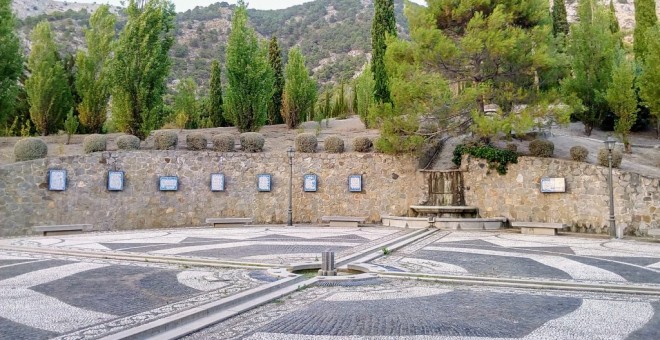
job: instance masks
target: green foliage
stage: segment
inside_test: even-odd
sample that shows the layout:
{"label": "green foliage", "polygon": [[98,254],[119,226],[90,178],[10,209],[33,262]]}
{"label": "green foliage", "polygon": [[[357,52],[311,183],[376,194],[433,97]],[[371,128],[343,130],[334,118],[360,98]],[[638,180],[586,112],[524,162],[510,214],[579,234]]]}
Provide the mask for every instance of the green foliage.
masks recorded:
{"label": "green foliage", "polygon": [[26,161],[43,158],[47,157],[48,150],[47,145],[43,140],[36,138],[25,138],[20,140],[15,144],[14,149],[15,161],[18,162]]}
{"label": "green foliage", "polygon": [[247,133],[242,133],[239,137],[242,149],[246,152],[256,153],[257,152],[262,152],[265,144],[265,139],[263,135],[259,133],[253,132],[245,132]]}
{"label": "green foliage", "polygon": [[537,139],[530,142],[529,147],[530,154],[535,157],[543,157],[545,158],[552,157],[554,152],[554,143],[547,140]]}
{"label": "green foliage", "polygon": [[588,149],[582,146],[575,146],[570,149],[570,155],[572,160],[579,162],[585,162],[587,159],[589,153]]}
{"label": "green foliage", "polygon": [[[598,164],[605,167],[609,167],[609,162],[608,158],[609,150],[605,148],[599,150],[597,158]],[[619,168],[621,164],[623,157],[623,152],[618,149],[612,150],[612,168]]]}
{"label": "green foliage", "polygon": [[371,127],[368,117],[369,113],[369,109],[372,105],[374,100],[373,98],[374,84],[373,74],[370,65],[368,65],[356,80],[355,90],[357,97],[357,106],[355,109],[361,120],[368,128]]}
{"label": "green foliage", "polygon": [[324,150],[328,153],[343,153],[345,149],[345,145],[344,140],[339,137],[340,136],[330,135],[332,136],[327,136],[324,141]]}
{"label": "green foliage", "polygon": [[508,164],[516,164],[518,161],[518,156],[515,152],[507,150],[501,150],[489,145],[478,144],[474,145],[467,145],[461,144],[457,145],[453,153],[453,163],[460,167],[462,161],[463,155],[467,154],[477,158],[483,159],[489,162],[490,167],[495,168],[500,175],[506,175]]}
{"label": "green foliage", "polygon": [[270,39],[268,54],[269,63],[274,75],[274,88],[272,97],[268,104],[268,123],[271,125],[284,123],[281,112],[282,110],[282,100],[285,83],[282,58],[282,53],[279,46],[277,38],[274,36]]}
{"label": "green foliage", "polygon": [[198,133],[191,133],[186,136],[186,143],[188,150],[192,150],[197,151],[206,149],[208,141],[208,139],[204,134]]}
{"label": "green foliage", "polygon": [[367,137],[361,136],[353,139],[352,143],[353,149],[354,151],[362,153],[365,153],[370,151],[373,145],[373,143],[371,139]]}
{"label": "green foliage", "polygon": [[107,105],[110,97],[109,64],[111,57],[115,32],[116,16],[109,11],[108,5],[102,5],[92,15],[89,22],[90,27],[85,32],[87,47],[86,51],[79,50],[76,58],[77,72],[75,83],[75,88],[80,96],[81,101],[77,107],[82,125],[89,131],[99,133],[105,121],[107,113]]}
{"label": "green foliage", "polygon": [[229,134],[221,134],[213,136],[212,141],[214,150],[218,152],[235,152],[235,143],[234,136]]}
{"label": "green foliage", "polygon": [[644,104],[649,110],[651,114],[655,119],[657,136],[660,138],[660,25],[656,24],[655,26],[647,30],[646,36],[646,40],[648,52],[646,57],[643,63],[642,72],[638,79],[639,94]]}
{"label": "green foliage", "polygon": [[300,133],[295,138],[295,150],[299,152],[306,153],[315,153],[318,143],[317,139],[315,135],[311,133]]}
{"label": "green foliage", "polygon": [[560,34],[567,36],[569,33],[569,24],[567,18],[567,14],[564,0],[554,0],[553,3],[552,13],[553,33],[556,38]]}
{"label": "green foliage", "polygon": [[144,6],[140,8],[135,0],[130,0],[126,11],[128,18],[126,25],[120,34],[117,46],[115,50],[115,55],[120,57],[114,59],[112,63],[112,108],[113,122],[121,131],[135,135],[142,139],[146,138],[153,129],[160,125],[163,119],[163,95],[166,90],[166,79],[170,71],[171,61],[168,53],[174,42],[174,19],[175,15],[174,6],[169,0],[153,0],[145,2]]}
{"label": "green foliage", "polygon": [[172,131],[159,131],[155,134],[154,143],[154,148],[157,150],[175,150],[177,146],[178,142],[178,136],[176,132]]}
{"label": "green foliage", "polygon": [[83,141],[83,148],[85,153],[101,152],[106,151],[107,147],[107,137],[104,135],[97,134],[93,134],[85,137]]}
{"label": "green foliage", "polygon": [[614,6],[613,0],[610,0],[609,9],[609,14],[610,30],[613,34],[617,34],[620,30],[620,28],[617,17],[616,16],[616,10]]}
{"label": "green foliage", "polygon": [[207,105],[208,111],[208,116],[211,119],[213,127],[227,126],[228,125],[223,115],[223,98],[222,89],[221,68],[218,60],[214,59],[211,65],[211,75],[209,87],[209,97]]}
{"label": "green foliage", "polygon": [[332,112],[331,116],[341,119],[346,119],[350,111],[348,104],[346,100],[345,86],[342,80],[340,83],[338,91],[335,96],[335,100],[332,108]]}
{"label": "green foliage", "polygon": [[117,138],[116,142],[118,150],[138,150],[140,149],[140,145],[141,143],[139,138],[135,136],[131,135],[122,135]]}
{"label": "green foliage", "polygon": [[52,32],[48,22],[41,22],[36,26],[31,35],[32,47],[28,62],[28,67],[32,72],[25,84],[27,94],[30,105],[30,116],[38,131],[42,136],[57,131],[61,127],[65,117],[72,105],[71,93],[66,79],[63,65],[58,59],[57,48],[53,40]]}
{"label": "green foliage", "polygon": [[635,60],[640,63],[644,62],[646,57],[651,54],[648,50],[649,38],[646,34],[646,32],[658,23],[656,12],[656,0],[636,0],[634,8],[635,12],[635,28],[633,34]]}
{"label": "green foliage", "polygon": [[629,137],[630,131],[637,119],[638,103],[634,83],[635,75],[633,65],[622,53],[616,63],[613,70],[611,84],[606,93],[606,99],[611,109],[618,118],[615,127],[616,133],[620,135],[627,151],[631,151]]}
{"label": "green foliage", "polygon": [[282,111],[282,115],[288,127],[293,128],[305,120],[313,117],[314,106],[316,102],[317,92],[316,83],[310,76],[305,64],[305,59],[301,52],[298,48],[292,48],[288,54],[288,61],[285,70],[285,81]]}
{"label": "green foliage", "polygon": [[183,129],[185,128],[192,129],[198,128],[201,122],[198,110],[197,99],[197,85],[194,79],[190,78],[182,80],[177,84],[175,97],[174,98],[174,106],[175,124],[178,128]]}
{"label": "green foliage", "polygon": [[9,117],[14,115],[14,111],[16,104],[16,97],[18,93],[18,79],[23,70],[23,58],[20,43],[15,29],[16,25],[16,21],[13,14],[10,0],[0,0],[0,125],[6,125]]}
{"label": "green foliage", "polygon": [[67,115],[67,117],[64,123],[65,131],[67,134],[67,143],[65,144],[69,144],[70,137],[77,132],[79,126],[79,122],[78,118],[73,115],[73,109],[71,109]]}
{"label": "green foliage", "polygon": [[224,116],[230,121],[242,132],[259,130],[265,123],[267,118],[267,105],[272,96],[274,79],[272,71],[268,62],[266,48],[260,45],[256,33],[247,23],[247,9],[244,1],[239,0],[233,15],[231,30],[227,43],[226,64],[228,85],[226,89]]}
{"label": "green foliage", "polygon": [[385,55],[387,48],[387,36],[396,37],[397,35],[394,11],[394,0],[375,0],[374,3],[375,10],[371,33],[372,35],[372,55],[371,66],[374,79],[374,99],[376,103],[391,103],[389,78],[385,64]]}

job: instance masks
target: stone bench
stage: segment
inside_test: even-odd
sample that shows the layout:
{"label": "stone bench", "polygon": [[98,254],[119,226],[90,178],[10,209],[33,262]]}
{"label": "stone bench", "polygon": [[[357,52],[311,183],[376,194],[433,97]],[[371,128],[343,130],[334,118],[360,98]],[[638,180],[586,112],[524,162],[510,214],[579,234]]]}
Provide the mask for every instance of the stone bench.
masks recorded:
{"label": "stone bench", "polygon": [[329,222],[330,227],[358,227],[359,223],[363,223],[366,221],[366,217],[361,217],[339,216],[322,216],[322,222]]}
{"label": "stone bench", "polygon": [[521,228],[521,234],[546,235],[557,235],[557,230],[562,229],[566,227],[566,225],[561,223],[552,223],[530,222],[515,222],[511,221],[511,227],[517,227]]}
{"label": "stone bench", "polygon": [[207,224],[211,224],[214,227],[237,227],[244,226],[253,222],[253,218],[207,218],[206,221]]}
{"label": "stone bench", "polygon": [[87,232],[92,229],[92,224],[72,224],[70,225],[61,225],[39,226],[33,226],[32,230],[44,236],[56,234],[69,234]]}
{"label": "stone bench", "polygon": [[660,237],[660,229],[649,229],[647,232],[649,237],[654,237],[652,238]]}
{"label": "stone bench", "polygon": [[478,208],[470,206],[410,206],[411,217],[424,216],[447,217],[476,217],[478,214]]}

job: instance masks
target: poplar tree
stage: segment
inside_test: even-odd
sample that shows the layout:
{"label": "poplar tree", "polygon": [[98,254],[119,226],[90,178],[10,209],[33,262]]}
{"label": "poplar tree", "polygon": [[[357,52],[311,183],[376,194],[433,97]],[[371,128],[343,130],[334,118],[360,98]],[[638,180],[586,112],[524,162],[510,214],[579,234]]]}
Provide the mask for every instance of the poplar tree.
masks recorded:
{"label": "poplar tree", "polygon": [[289,50],[287,64],[285,68],[285,84],[282,115],[288,127],[291,128],[298,126],[304,119],[313,117],[313,112],[317,97],[317,92],[316,83],[309,73],[305,65],[305,60],[299,48],[293,48]]}
{"label": "poplar tree", "polygon": [[227,120],[232,122],[241,132],[257,131],[266,123],[268,103],[272,96],[274,79],[272,70],[268,62],[267,50],[265,46],[261,46],[254,30],[248,24],[247,8],[244,0],[239,0],[233,15],[226,51],[226,64],[227,84],[224,101],[225,105],[224,115]]}
{"label": "poplar tree", "polygon": [[38,132],[44,136],[57,131],[62,125],[67,113],[72,109],[71,95],[62,62],[59,60],[57,48],[54,41],[50,25],[47,21],[43,21],[36,25],[31,34],[32,48],[28,60],[28,67],[32,73],[25,83],[28,98],[30,117]]}
{"label": "poplar tree", "polygon": [[174,97],[174,105],[175,123],[178,128],[183,129],[185,128],[190,129],[194,129],[199,127],[200,119],[197,109],[197,85],[193,78],[187,78],[180,81],[176,87],[176,93]]}
{"label": "poplar tree", "polygon": [[569,24],[567,18],[567,13],[564,0],[554,0],[553,3],[552,14],[553,30],[553,34],[556,38],[560,33],[567,36],[569,32]]}
{"label": "poplar tree", "polygon": [[276,37],[274,35],[269,42],[269,63],[272,69],[274,76],[274,85],[273,94],[268,106],[268,123],[271,125],[284,123],[281,113],[282,107],[282,96],[284,89],[285,81],[283,71],[282,57],[280,48]]}
{"label": "poplar tree", "polygon": [[374,4],[375,12],[372,27],[372,58],[371,65],[374,78],[374,98],[377,103],[392,103],[389,85],[389,80],[384,60],[387,47],[387,36],[396,37],[397,35],[394,11],[394,0],[375,0]]}
{"label": "poplar tree", "polygon": [[638,79],[639,93],[644,105],[648,108],[655,121],[657,137],[660,139],[660,25],[656,25],[648,29],[646,33],[647,49],[647,56],[643,63],[642,72]]}
{"label": "poplar tree", "polygon": [[357,95],[357,106],[355,109],[360,118],[365,125],[365,126],[370,128],[371,126],[370,122],[368,118],[369,108],[374,100],[373,96],[374,82],[373,76],[369,64],[356,80],[355,91]]}
{"label": "poplar tree", "polygon": [[637,118],[638,105],[634,84],[635,73],[632,63],[626,59],[624,54],[620,51],[617,61],[613,70],[611,84],[606,94],[606,99],[611,109],[618,118],[615,126],[615,130],[621,137],[627,152],[631,152],[629,137],[630,130],[635,123]]}
{"label": "poplar tree", "polygon": [[101,5],[92,15],[89,22],[90,26],[85,33],[87,52],[79,51],[77,55],[76,62],[78,68],[75,85],[81,101],[77,108],[80,122],[90,132],[99,133],[106,119],[108,102],[110,97],[109,64],[111,59],[115,30],[116,16],[109,12],[109,5]]}
{"label": "poplar tree", "polygon": [[636,22],[633,34],[634,40],[634,47],[633,45],[636,60],[640,63],[643,62],[647,54],[647,45],[645,32],[652,27],[658,22],[656,12],[656,4],[655,0],[636,0],[634,8],[635,10],[635,20]]}
{"label": "poplar tree", "polygon": [[209,88],[208,110],[208,114],[214,127],[226,126],[227,123],[223,115],[223,99],[221,75],[221,67],[218,60],[214,59],[211,65],[211,72]]}
{"label": "poplar tree", "polygon": [[142,139],[146,138],[150,132],[161,124],[163,119],[163,96],[167,89],[166,82],[171,66],[169,51],[174,42],[175,24],[175,12],[173,3],[168,0],[158,0],[140,1],[139,6],[136,0],[131,0],[126,10],[128,18],[126,25],[120,34],[115,54],[116,58],[112,61],[112,118],[116,126],[123,132],[135,135]]}
{"label": "poplar tree", "polygon": [[0,125],[8,124],[7,118],[13,115],[16,102],[16,97],[18,93],[18,79],[23,70],[23,58],[21,53],[19,40],[15,30],[16,22],[15,18],[13,14],[10,0],[0,0]]}

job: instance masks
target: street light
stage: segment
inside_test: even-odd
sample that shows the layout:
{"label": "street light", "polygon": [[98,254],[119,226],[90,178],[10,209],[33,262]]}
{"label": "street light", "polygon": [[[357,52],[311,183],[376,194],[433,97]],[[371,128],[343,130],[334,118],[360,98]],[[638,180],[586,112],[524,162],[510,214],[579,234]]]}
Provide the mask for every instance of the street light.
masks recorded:
{"label": "street light", "polygon": [[616,144],[616,140],[610,136],[604,142],[608,150],[608,158],[609,178],[608,182],[609,196],[609,215],[610,231],[610,235],[617,238],[621,238],[616,228],[615,222],[614,209],[613,181],[612,168],[612,152]]}
{"label": "street light", "polygon": [[290,169],[289,190],[289,200],[288,211],[287,226],[293,226],[292,221],[292,183],[293,179],[292,178],[293,158],[295,154],[295,149],[291,146],[290,145],[287,151],[287,155],[289,160]]}

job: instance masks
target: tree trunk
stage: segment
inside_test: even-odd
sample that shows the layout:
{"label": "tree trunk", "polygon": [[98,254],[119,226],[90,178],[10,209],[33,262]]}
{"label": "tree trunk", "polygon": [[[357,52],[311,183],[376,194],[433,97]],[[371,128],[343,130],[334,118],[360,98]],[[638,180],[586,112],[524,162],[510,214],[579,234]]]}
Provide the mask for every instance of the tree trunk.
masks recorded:
{"label": "tree trunk", "polygon": [[585,123],[584,125],[585,133],[587,136],[591,136],[593,128],[593,124],[591,124]]}

